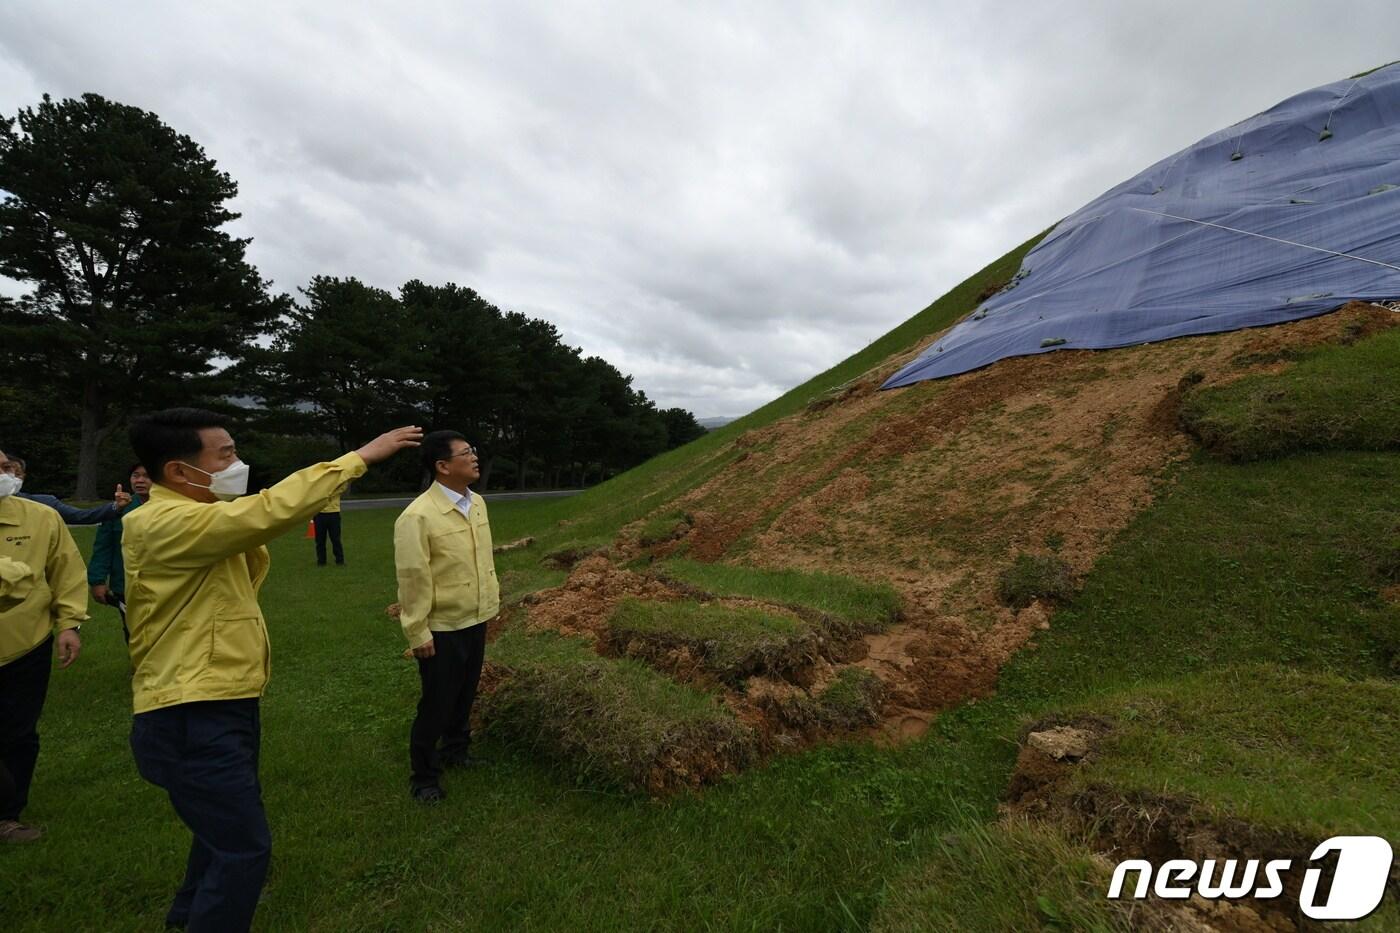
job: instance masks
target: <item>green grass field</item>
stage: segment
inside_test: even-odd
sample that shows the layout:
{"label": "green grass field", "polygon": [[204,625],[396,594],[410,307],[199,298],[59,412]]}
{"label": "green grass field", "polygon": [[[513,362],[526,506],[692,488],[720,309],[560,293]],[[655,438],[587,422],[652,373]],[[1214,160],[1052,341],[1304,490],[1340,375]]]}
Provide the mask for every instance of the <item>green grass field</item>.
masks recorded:
{"label": "green grass field", "polygon": [[[925,865],[946,857],[947,836],[990,820],[1014,759],[1017,729],[1040,714],[1134,691],[1160,691],[1178,677],[1260,662],[1329,675],[1369,696],[1389,674],[1386,639],[1399,623],[1395,606],[1382,603],[1370,554],[1400,510],[1400,457],[1388,454],[1320,454],[1245,466],[1198,460],[1180,471],[1169,493],[1130,527],[1034,649],[1011,662],[997,696],[946,714],[925,739],[894,750],[847,742],[773,760],[703,792],[656,800],[619,795],[577,782],[512,742],[482,741],[493,767],[452,776],[445,805],[424,811],[407,798],[406,733],[418,685],[395,626],[381,612],[392,593],[390,511],[349,513],[346,524],[348,568],[314,568],[310,543],[293,534],[274,543],[274,567],[262,597],[274,643],[273,681],[266,697],[263,780],[275,841],[274,866],[258,928],[339,930],[554,929],[865,930],[885,903],[922,903]],[[186,838],[162,794],[137,777],[126,742],[130,721],[125,662],[115,618],[98,609],[79,665],[55,675],[42,728],[44,745],[28,817],[49,828],[42,844],[0,850],[5,890],[0,909],[7,930],[136,930],[156,928],[182,871]],[[1372,781],[1385,746],[1351,745],[1349,754],[1318,764],[1385,825],[1393,825],[1400,801],[1387,784]],[[555,516],[540,503],[501,503],[491,510],[500,541],[536,531]],[[1327,826],[1326,814],[1287,806],[1296,796],[1292,775],[1259,774],[1251,792],[1280,802],[1280,819]],[[1229,786],[1202,773],[1190,792],[1228,800]],[[988,890],[995,901],[1018,897],[1035,912],[1037,890]],[[1329,724],[1308,717],[1291,728],[1326,732]]]}

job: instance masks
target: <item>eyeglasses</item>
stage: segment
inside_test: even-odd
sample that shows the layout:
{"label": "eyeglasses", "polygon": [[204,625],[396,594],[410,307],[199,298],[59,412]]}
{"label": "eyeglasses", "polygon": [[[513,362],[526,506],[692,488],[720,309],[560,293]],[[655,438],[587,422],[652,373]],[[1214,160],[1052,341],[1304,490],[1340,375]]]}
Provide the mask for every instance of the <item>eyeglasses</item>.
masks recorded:
{"label": "eyeglasses", "polygon": [[466,447],[462,450],[441,459],[448,460],[462,456],[473,455],[477,453],[477,449],[468,443]]}

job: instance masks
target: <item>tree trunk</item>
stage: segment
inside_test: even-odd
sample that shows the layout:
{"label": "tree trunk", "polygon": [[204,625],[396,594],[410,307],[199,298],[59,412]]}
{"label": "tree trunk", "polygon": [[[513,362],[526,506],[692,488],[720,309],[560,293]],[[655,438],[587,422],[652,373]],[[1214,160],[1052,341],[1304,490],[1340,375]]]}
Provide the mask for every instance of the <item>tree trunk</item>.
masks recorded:
{"label": "tree trunk", "polygon": [[487,458],[480,466],[480,477],[478,483],[480,492],[489,489],[490,477],[494,460],[494,455]]}
{"label": "tree trunk", "polygon": [[77,481],[74,496],[78,499],[97,499],[96,479],[99,445],[106,432],[102,431],[101,419],[103,404],[96,382],[88,379],[84,387],[81,412]]}

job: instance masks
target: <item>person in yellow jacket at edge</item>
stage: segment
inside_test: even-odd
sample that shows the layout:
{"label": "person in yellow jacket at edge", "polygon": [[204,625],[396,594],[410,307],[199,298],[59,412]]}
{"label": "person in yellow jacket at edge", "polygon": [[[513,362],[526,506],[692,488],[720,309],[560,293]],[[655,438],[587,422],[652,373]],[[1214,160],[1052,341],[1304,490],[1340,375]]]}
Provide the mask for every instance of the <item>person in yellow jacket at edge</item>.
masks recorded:
{"label": "person in yellow jacket at edge", "polygon": [[482,760],[470,756],[470,715],[483,664],[487,624],[497,614],[500,600],[485,502],[467,487],[480,476],[477,453],[459,432],[436,430],[423,438],[421,451],[427,489],[404,510],[395,522],[394,539],[400,622],[418,666],[422,691],[410,734],[410,792],[420,803],[435,804],[446,798],[439,781],[443,768],[471,767]]}
{"label": "person in yellow jacket at edge", "polygon": [[43,831],[18,820],[26,804],[40,746],[37,727],[47,693],[56,641],[60,665],[66,669],[82,650],[78,627],[87,619],[87,594],[74,589],[80,575],[85,582],[85,569],[80,552],[57,511],[15,495],[21,486],[16,465],[0,450],[0,733],[0,843],[29,843],[41,837]]}
{"label": "person in yellow jacket at edge", "polygon": [[246,931],[250,927],[266,875],[272,845],[257,778],[260,740],[259,699],[269,678],[269,639],[256,594],[270,567],[266,543],[291,529],[305,526],[333,494],[400,449],[417,446],[423,431],[415,426],[396,429],[333,461],[309,466],[255,495],[245,496],[249,467],[240,461],[223,416],[198,409],[176,408],[141,417],[132,424],[129,440],[153,480],[147,504],[123,518],[123,542],[134,708],[131,745],[140,775],[166,791],[176,812],[193,834],[185,877],[167,913],[166,926],[197,931]]}

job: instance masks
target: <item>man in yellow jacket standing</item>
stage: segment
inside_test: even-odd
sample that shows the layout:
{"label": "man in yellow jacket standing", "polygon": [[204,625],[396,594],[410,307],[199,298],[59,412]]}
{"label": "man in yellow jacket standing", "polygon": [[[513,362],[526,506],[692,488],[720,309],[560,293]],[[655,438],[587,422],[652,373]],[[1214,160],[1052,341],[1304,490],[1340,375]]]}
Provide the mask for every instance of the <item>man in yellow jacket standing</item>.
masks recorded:
{"label": "man in yellow jacket standing", "polygon": [[403,447],[417,446],[422,431],[414,426],[397,429],[336,460],[311,466],[252,496],[245,496],[248,472],[220,415],[196,409],[172,409],[143,417],[131,426],[131,444],[154,480],[147,503],[124,519],[122,546],[127,575],[126,595],[133,675],[134,713],[131,746],[142,777],[166,790],[176,813],[194,834],[184,880],[167,915],[167,925],[195,930],[248,930],[263,886],[270,854],[270,835],[261,799],[258,772],[260,740],[259,698],[269,677],[269,639],[256,594],[270,567],[266,543],[294,528],[302,527],[339,489]]}
{"label": "man in yellow jacket standing", "polygon": [[82,650],[78,627],[87,619],[87,593],[76,588],[86,580],[81,554],[57,511],[14,495],[20,488],[14,465],[0,450],[0,843],[33,841],[41,836],[39,828],[18,821],[25,806],[39,751],[38,723],[47,692],[56,641],[61,666],[67,668]]}
{"label": "man in yellow jacket standing", "polygon": [[400,621],[418,665],[422,690],[410,736],[410,791],[415,799],[433,805],[446,797],[438,781],[443,768],[468,767],[479,761],[470,756],[470,714],[483,663],[487,622],[498,613],[499,595],[485,502],[468,488],[480,476],[476,451],[459,432],[436,430],[423,438],[422,457],[429,486],[396,520],[394,538]]}

